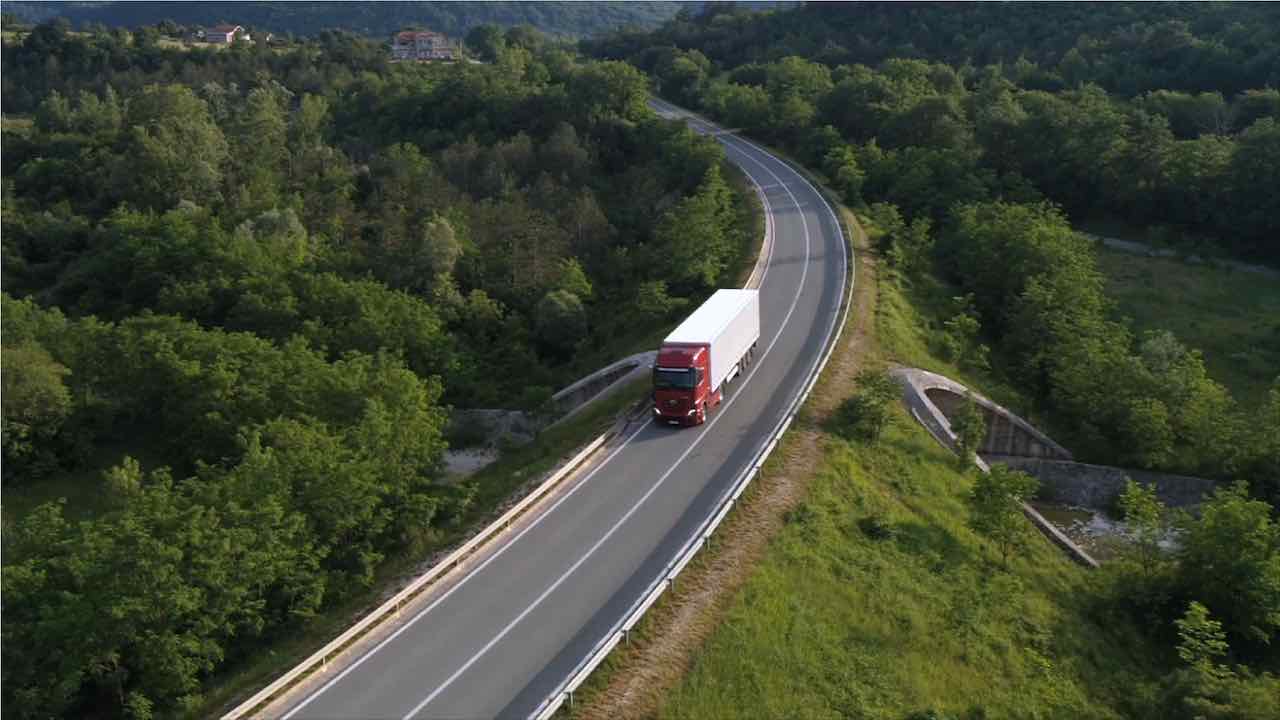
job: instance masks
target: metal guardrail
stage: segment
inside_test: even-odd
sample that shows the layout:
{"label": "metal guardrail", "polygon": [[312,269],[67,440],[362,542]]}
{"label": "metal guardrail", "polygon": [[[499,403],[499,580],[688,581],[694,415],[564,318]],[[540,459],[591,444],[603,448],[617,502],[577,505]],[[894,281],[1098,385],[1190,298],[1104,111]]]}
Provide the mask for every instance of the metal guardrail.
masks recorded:
{"label": "metal guardrail", "polygon": [[[548,720],[567,702],[572,702],[572,695],[618,644],[628,637],[629,633],[664,592],[674,586],[675,579],[704,546],[757,474],[793,421],[800,408],[809,395],[838,344],[852,303],[851,294],[842,288],[843,310],[821,359],[801,392],[795,398],[782,419],[770,435],[770,440],[756,455],[717,504],[717,511],[704,522],[635,604],[601,639],[593,650],[540,705],[530,717],[539,720]],[[840,232],[851,290],[853,273],[846,229],[823,194],[800,172],[789,163],[744,138],[736,138],[792,169],[800,180],[822,199],[824,207]]]}
{"label": "metal guardrail", "polygon": [[514,520],[557,485],[584,461],[616,434],[616,428],[605,432],[590,443],[505,513],[416,579],[390,599],[361,619],[357,623],[266,687],[221,717],[221,720],[238,720],[247,716],[318,669],[325,669],[330,658],[345,650],[351,644],[388,619],[398,615],[403,607],[416,596],[468,557],[480,546],[508,527]]}

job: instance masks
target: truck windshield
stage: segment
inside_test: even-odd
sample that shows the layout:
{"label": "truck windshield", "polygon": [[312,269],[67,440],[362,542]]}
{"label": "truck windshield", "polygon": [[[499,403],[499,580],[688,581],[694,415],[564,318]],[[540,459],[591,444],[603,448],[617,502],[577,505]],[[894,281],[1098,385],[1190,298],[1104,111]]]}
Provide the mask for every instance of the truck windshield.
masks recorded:
{"label": "truck windshield", "polygon": [[682,369],[654,368],[654,389],[693,389],[697,383],[697,370],[692,368]]}

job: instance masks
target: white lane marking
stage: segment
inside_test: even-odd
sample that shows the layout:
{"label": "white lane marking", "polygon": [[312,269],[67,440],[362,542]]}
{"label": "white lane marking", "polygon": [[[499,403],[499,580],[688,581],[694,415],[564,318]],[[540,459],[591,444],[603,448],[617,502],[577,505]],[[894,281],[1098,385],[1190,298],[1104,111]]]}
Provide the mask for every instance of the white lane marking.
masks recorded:
{"label": "white lane marking", "polygon": [[[576,570],[592,556],[658,489],[697,446],[741,395],[738,391],[724,405],[710,422],[706,424],[691,444],[664,473],[652,487],[628,509],[599,540],[517,616],[438,687],[404,716],[403,720],[411,720],[413,716],[448,688],[467,670],[478,661],[530,613],[534,610]],[[778,330],[761,356],[760,360],[743,381],[743,385],[747,384],[759,369],[780,338],[796,308],[805,286],[809,263],[802,264],[802,276],[790,306]],[[811,238],[804,214],[800,213],[807,257],[811,250]],[[780,183],[781,179],[767,167],[752,159]],[[794,195],[788,190],[788,195],[798,205]]]}
{"label": "white lane marking", "polygon": [[281,720],[288,720],[362,664],[370,657],[407,630],[461,587],[475,575],[504,553],[583,486],[597,473],[601,470],[641,432],[653,422],[650,417],[601,463],[583,478],[578,483],[531,523],[506,543],[501,548],[479,565],[471,570],[460,581],[418,613],[401,627],[380,642],[281,718]]}
{"label": "white lane marking", "polygon": [[[615,456],[631,443],[631,439],[636,437],[639,433],[651,424],[654,419],[650,418],[638,429],[610,454],[583,478],[571,489],[550,506],[531,523],[519,533],[490,556],[486,557],[485,561],[468,571],[466,575],[443,594],[425,607],[398,629],[373,647],[352,664],[344,668],[341,673],[335,675],[333,679],[323,685],[303,701],[286,714],[279,720],[288,720],[309,705],[336,684],[359,667],[373,655],[395,639],[424,617],[429,612],[446,600],[464,584],[487,566],[512,547],[523,537],[550,515],[565,501],[566,501],[600,471],[604,469]],[[769,268],[773,263],[773,250],[777,243],[773,241],[773,206],[767,197],[764,196],[764,192],[760,192],[759,195],[764,205],[765,213],[764,212],[765,226],[764,231],[769,241],[769,252],[768,259],[764,265],[764,271],[760,276],[760,286],[764,287],[764,278],[767,278],[769,274]],[[746,173],[751,182],[759,189],[760,183],[748,169],[742,167],[742,172]],[[782,335],[782,330],[781,326],[773,341],[777,343],[777,337]],[[704,428],[703,431],[708,430],[717,422],[713,419],[711,424]],[[804,287],[804,275],[801,273],[801,287]],[[732,404],[732,397],[729,403],[723,406],[727,409],[728,405]],[[782,327],[786,327],[786,320],[783,320]],[[805,238],[806,245],[808,245],[808,237]],[[787,312],[787,318],[790,318],[791,314]],[[746,384],[746,380],[742,380],[742,383]],[[793,308],[796,302],[792,302]],[[765,350],[766,356],[769,350]],[[749,374],[747,379],[752,378]],[[809,232],[807,227],[805,232]],[[768,347],[773,347],[772,343]],[[764,359],[763,354],[760,359]],[[776,175],[773,179],[777,179]],[[674,464],[671,468],[675,468]]]}

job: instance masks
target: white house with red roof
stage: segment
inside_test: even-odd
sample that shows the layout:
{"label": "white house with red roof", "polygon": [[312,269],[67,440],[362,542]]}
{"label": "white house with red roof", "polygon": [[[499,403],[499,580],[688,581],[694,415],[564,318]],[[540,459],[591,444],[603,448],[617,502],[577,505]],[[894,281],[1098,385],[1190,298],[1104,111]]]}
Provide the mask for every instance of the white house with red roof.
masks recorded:
{"label": "white house with red roof", "polygon": [[460,59],[461,53],[457,43],[451,43],[443,33],[428,31],[402,31],[394,35],[391,42],[392,60],[412,60],[421,61],[444,60],[451,61]]}
{"label": "white house with red roof", "polygon": [[224,24],[205,29],[204,38],[206,42],[217,44],[229,44],[237,40],[247,41],[251,40],[249,33],[241,26],[237,25]]}

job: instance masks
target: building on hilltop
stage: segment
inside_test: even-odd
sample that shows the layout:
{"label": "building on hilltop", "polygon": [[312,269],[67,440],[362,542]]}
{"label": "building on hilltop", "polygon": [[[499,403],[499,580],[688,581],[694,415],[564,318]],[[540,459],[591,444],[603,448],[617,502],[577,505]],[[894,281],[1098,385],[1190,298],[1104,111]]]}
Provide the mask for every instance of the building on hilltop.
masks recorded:
{"label": "building on hilltop", "polygon": [[250,35],[242,26],[225,24],[205,29],[203,37],[205,42],[217,44],[229,44],[238,40],[248,42],[252,41]]}
{"label": "building on hilltop", "polygon": [[455,61],[461,59],[461,47],[456,43],[451,43],[443,33],[428,31],[402,31],[394,35],[391,42],[391,54],[393,60],[431,61],[436,60]]}

